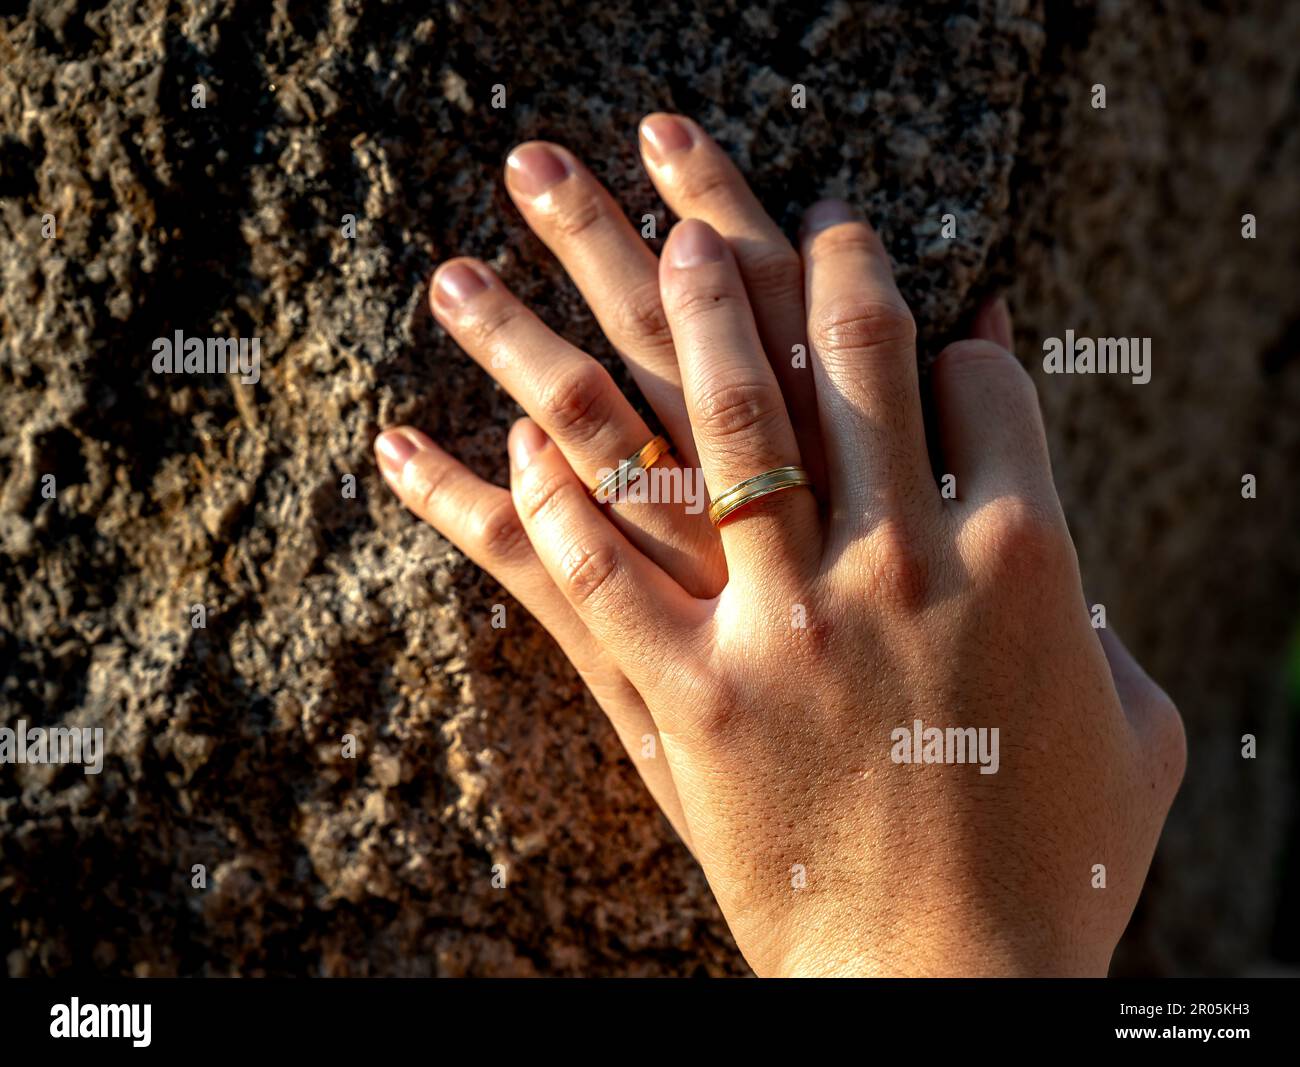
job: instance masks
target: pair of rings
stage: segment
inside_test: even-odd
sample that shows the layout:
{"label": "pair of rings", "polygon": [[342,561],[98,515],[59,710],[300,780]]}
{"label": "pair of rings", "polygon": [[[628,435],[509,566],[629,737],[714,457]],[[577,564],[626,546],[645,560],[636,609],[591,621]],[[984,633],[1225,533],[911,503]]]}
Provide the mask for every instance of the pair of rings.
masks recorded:
{"label": "pair of rings", "polygon": [[[809,487],[811,483],[808,474],[800,466],[781,466],[739,481],[716,498],[710,504],[709,515],[711,521],[716,527],[729,516],[764,496],[790,488]],[[633,470],[649,468],[671,450],[663,436],[656,435],[645,445],[599,481],[590,490],[592,497],[603,503],[612,491],[623,484]]]}

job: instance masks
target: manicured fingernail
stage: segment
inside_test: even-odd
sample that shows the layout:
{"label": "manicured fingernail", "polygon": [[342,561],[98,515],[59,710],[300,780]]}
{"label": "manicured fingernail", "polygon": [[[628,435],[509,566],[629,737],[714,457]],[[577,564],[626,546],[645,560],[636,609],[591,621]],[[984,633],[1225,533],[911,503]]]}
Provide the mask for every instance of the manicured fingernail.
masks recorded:
{"label": "manicured fingernail", "polygon": [[546,444],[547,440],[546,436],[537,425],[530,420],[524,419],[517,424],[512,434],[511,451],[516,470],[523,471]]}
{"label": "manicured fingernail", "polygon": [[812,205],[805,214],[802,223],[802,232],[805,237],[813,235],[829,227],[854,220],[856,216],[847,203],[837,199],[824,199]]}
{"label": "manicured fingernail", "polygon": [[398,429],[383,432],[376,440],[375,446],[381,469],[388,473],[395,474],[399,473],[408,461],[419,449],[420,445],[413,436],[418,432]]}
{"label": "manicured fingernail", "polygon": [[435,277],[435,296],[439,304],[448,308],[454,308],[488,287],[487,283],[477,271],[463,263],[452,263],[442,268]]}
{"label": "manicured fingernail", "polygon": [[690,149],[694,142],[693,134],[686,123],[674,116],[665,114],[656,114],[645,119],[641,125],[641,133],[655,162],[662,162],[671,154]]}
{"label": "manicured fingernail", "polygon": [[506,160],[511,187],[529,198],[538,197],[568,176],[570,172],[569,164],[563,155],[548,145],[541,143],[530,143],[515,149]]}
{"label": "manicured fingernail", "polygon": [[697,220],[688,220],[679,224],[672,234],[669,253],[672,266],[680,268],[689,268],[722,260],[725,253],[723,241],[709,225]]}

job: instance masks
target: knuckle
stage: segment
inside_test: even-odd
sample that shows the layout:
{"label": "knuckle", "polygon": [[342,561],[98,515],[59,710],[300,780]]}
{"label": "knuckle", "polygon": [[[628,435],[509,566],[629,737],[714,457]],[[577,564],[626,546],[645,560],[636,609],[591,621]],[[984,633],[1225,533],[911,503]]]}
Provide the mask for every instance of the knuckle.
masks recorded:
{"label": "knuckle", "polygon": [[879,236],[871,226],[861,220],[838,223],[814,235],[810,251],[813,258],[828,258],[848,255],[860,260],[867,259],[889,259]]}
{"label": "knuckle", "polygon": [[747,288],[759,298],[780,296],[793,292],[802,294],[803,271],[801,257],[789,246],[769,248],[746,257],[742,262],[742,269]]}
{"label": "knuckle", "polygon": [[593,360],[585,359],[580,363],[559,373],[540,393],[539,406],[548,428],[555,435],[581,444],[596,434],[608,422],[614,391],[612,381],[604,368]]}
{"label": "knuckle", "polygon": [[649,283],[640,285],[630,290],[618,303],[614,318],[617,333],[628,338],[635,338],[639,343],[660,346],[671,345],[671,331],[661,298],[658,282],[657,277]]}
{"label": "knuckle", "polygon": [[576,605],[587,604],[614,581],[619,568],[617,551],[609,545],[588,546],[579,544],[569,549],[561,560],[560,568],[569,598]]}
{"label": "knuckle", "polygon": [[779,396],[772,387],[762,383],[736,382],[705,390],[698,404],[697,414],[702,431],[716,441],[742,436],[766,436],[780,413]]}
{"label": "knuckle", "polygon": [[561,238],[572,241],[584,237],[606,217],[606,211],[600,200],[588,192],[584,192],[575,196],[560,207],[552,217],[551,224],[556,235]]}
{"label": "knuckle", "polygon": [[563,492],[573,484],[567,472],[559,471],[529,473],[535,470],[531,466],[525,475],[519,490],[519,509],[523,517],[530,521],[536,521],[541,518],[544,512],[552,508],[558,503]]}
{"label": "knuckle", "polygon": [[824,608],[814,600],[810,603],[804,599],[789,605],[789,617],[782,620],[781,647],[782,653],[810,670],[815,670],[819,664],[825,663],[840,643],[838,635],[843,625],[836,611]]}
{"label": "knuckle", "polygon": [[407,463],[402,473],[402,485],[405,492],[408,506],[420,516],[431,514],[433,501],[441,494],[447,479],[447,469],[440,465],[428,462],[422,456],[417,456]]}
{"label": "knuckle", "polygon": [[677,193],[685,203],[697,204],[726,194],[729,189],[729,177],[725,170],[715,165],[706,164],[682,169]]}
{"label": "knuckle", "polygon": [[821,310],[813,325],[814,343],[821,352],[842,355],[870,354],[877,351],[906,349],[915,344],[916,330],[914,318],[905,305],[889,301],[853,299],[836,302]]}
{"label": "knuckle", "polygon": [[1014,355],[994,342],[982,339],[967,339],[949,344],[939,355],[935,368],[937,374],[962,377],[969,375],[996,374],[1016,383],[1014,387],[1036,396],[1036,388],[1029,373]]}
{"label": "knuckle", "polygon": [[512,328],[523,313],[522,308],[511,300],[492,301],[488,306],[479,310],[462,324],[468,345],[473,350],[471,354],[486,354],[506,341]]}
{"label": "knuckle", "polygon": [[933,578],[930,558],[920,540],[897,521],[885,521],[868,536],[865,555],[869,599],[888,609],[907,615],[914,614],[926,605],[933,585]]}
{"label": "knuckle", "polygon": [[690,285],[681,288],[672,297],[672,311],[675,318],[681,323],[690,323],[701,317],[709,316],[721,311],[729,311],[738,300],[740,295],[732,286],[724,283],[692,279]]}
{"label": "knuckle", "polygon": [[971,521],[976,523],[979,548],[985,560],[985,567],[999,577],[1042,577],[1059,573],[1072,563],[1073,550],[1068,534],[1056,516],[1040,504],[1025,497],[1003,497],[981,509]]}
{"label": "knuckle", "polygon": [[479,520],[477,532],[478,541],[488,558],[504,560],[514,558],[530,545],[522,523],[512,500],[506,499],[488,509]]}
{"label": "knuckle", "polygon": [[681,702],[679,710],[674,712],[671,733],[681,734],[692,742],[706,745],[725,742],[736,724],[738,710],[745,705],[739,685],[727,674],[701,664],[687,663],[680,668],[680,683],[690,698]]}

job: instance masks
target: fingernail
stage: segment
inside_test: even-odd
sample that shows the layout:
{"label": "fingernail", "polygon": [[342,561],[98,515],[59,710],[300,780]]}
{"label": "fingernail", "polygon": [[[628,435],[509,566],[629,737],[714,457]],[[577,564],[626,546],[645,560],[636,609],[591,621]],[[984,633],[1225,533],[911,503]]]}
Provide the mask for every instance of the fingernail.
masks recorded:
{"label": "fingernail", "polygon": [[531,198],[539,196],[568,176],[570,172],[569,164],[561,154],[550,146],[542,143],[531,143],[515,149],[506,160],[511,186],[524,195]]}
{"label": "fingernail", "polygon": [[381,469],[393,474],[399,473],[410,458],[418,449],[417,442],[407,435],[416,431],[391,430],[383,432],[376,440],[375,446]]}
{"label": "fingernail", "polygon": [[672,266],[680,268],[689,268],[723,260],[725,249],[722,240],[710,226],[698,220],[688,220],[679,224],[673,233],[669,253]]}
{"label": "fingernail", "polygon": [[530,420],[524,419],[517,424],[513,432],[511,444],[511,451],[516,470],[523,471],[548,442],[546,436],[537,425]]}
{"label": "fingernail", "polygon": [[435,293],[438,303],[448,308],[454,308],[488,287],[487,283],[477,271],[463,263],[452,263],[438,271],[435,278]]}
{"label": "fingernail", "polygon": [[671,154],[690,149],[694,142],[693,134],[687,124],[674,116],[665,114],[658,114],[646,118],[641,125],[641,133],[655,161],[662,162]]}
{"label": "fingernail", "polygon": [[811,206],[805,214],[802,223],[803,236],[810,236],[830,227],[855,220],[856,216],[848,204],[838,199],[824,199]]}

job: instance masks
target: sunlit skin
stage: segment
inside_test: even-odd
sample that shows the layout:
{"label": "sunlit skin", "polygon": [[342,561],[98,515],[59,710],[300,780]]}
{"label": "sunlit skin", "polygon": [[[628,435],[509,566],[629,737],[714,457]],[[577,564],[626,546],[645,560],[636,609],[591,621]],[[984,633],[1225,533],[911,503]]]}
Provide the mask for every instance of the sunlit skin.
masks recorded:
{"label": "sunlit skin", "polygon": [[[743,954],[758,975],[1103,975],[1131,914],[1185,766],[1185,738],[1177,709],[1108,630],[1094,630],[1052,475],[1034,384],[1012,354],[1012,321],[1002,300],[981,307],[970,337],[940,352],[932,376],[939,457],[926,453],[914,326],[881,241],[867,222],[838,200],[810,206],[795,247],[768,216],[724,152],[690,119],[657,113],[640,125],[645,170],[678,221],[657,258],[610,195],[568,149],[533,141],[514,150],[504,183],[524,219],[573,279],[674,445],[667,463],[701,467],[712,496],[774,466],[803,465],[815,484],[762,497],[715,527],[679,503],[595,503],[587,488],[654,435],[599,363],[552,332],[481,262],[460,257],[439,266],[429,303],[439,323],[527,412],[509,434],[510,489],[487,484],[415,428],[389,428],[375,442],[379,469],[402,503],[498,579],[553,635],[607,714],[653,796],[701,865]],[[1001,753],[996,774],[969,764],[900,763],[891,758],[891,732],[920,720],[927,726],[998,729]],[[955,496],[942,494],[935,470],[955,477]]]}

